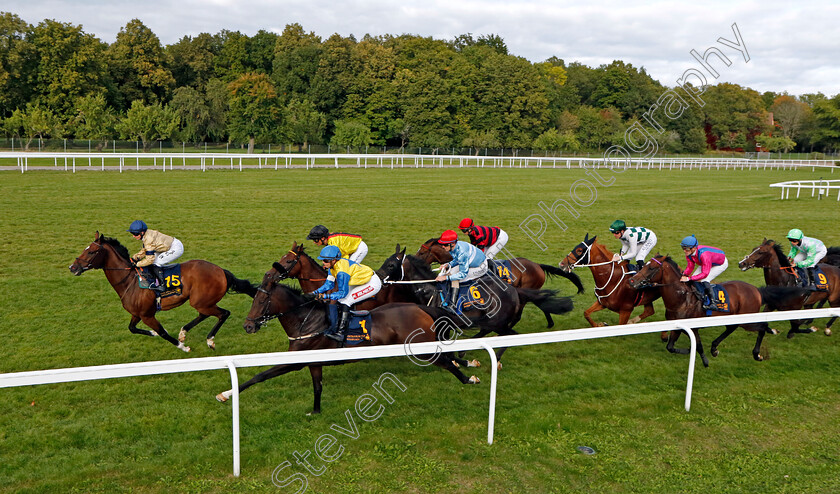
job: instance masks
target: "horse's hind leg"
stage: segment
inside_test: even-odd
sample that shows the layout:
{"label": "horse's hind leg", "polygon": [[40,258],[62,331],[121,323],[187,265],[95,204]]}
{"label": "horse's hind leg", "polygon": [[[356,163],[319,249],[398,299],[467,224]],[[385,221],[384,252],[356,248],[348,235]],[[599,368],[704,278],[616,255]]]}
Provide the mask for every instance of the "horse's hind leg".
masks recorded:
{"label": "horse's hind leg", "polygon": [[[260,382],[294,371],[300,370],[309,364],[301,363],[297,364],[281,364],[259,373],[238,387],[240,393],[251,386]],[[216,395],[216,399],[221,402],[226,402],[232,396],[232,390],[228,390]]]}
{"label": "horse's hind leg", "polygon": [[[690,349],[675,348],[675,344],[683,330],[672,330],[670,333],[666,348],[671,353],[686,354],[690,353]],[[693,330],[696,338],[697,350],[705,367],[709,366],[708,360],[704,353],[699,334],[696,330]]]}
{"label": "horse's hind leg", "polygon": [[138,328],[137,323],[142,319],[138,316],[132,315],[129,325],[129,329],[131,333],[154,337],[155,336],[159,336],[155,332]]}
{"label": "horse's hind leg", "polygon": [[215,324],[207,336],[207,344],[209,348],[215,350],[215,343],[214,339],[217,332],[227,319],[230,315],[230,311],[217,306],[215,307],[217,314],[211,314],[216,316],[218,319],[217,323]]}
{"label": "horse's hind leg", "polygon": [[168,334],[159,321],[152,316],[150,317],[141,317],[142,321],[164,339],[185,352],[190,352],[190,347],[186,346],[175,338]]}
{"label": "horse's hind leg", "polygon": [[191,321],[182,327],[179,333],[178,340],[182,342],[185,342],[188,331],[206,319],[209,315],[199,313],[199,315]]}
{"label": "horse's hind leg", "polygon": [[735,325],[726,326],[724,332],[715,339],[712,344],[711,349],[711,353],[713,357],[717,357],[719,354],[718,348],[719,344],[731,334],[739,326]]}
{"label": "horse's hind leg", "polygon": [[478,377],[474,375],[468,378],[465,374],[463,374],[457,366],[453,362],[453,360],[457,360],[452,353],[444,353],[437,356],[434,362],[434,364],[447,370],[451,373],[463,384],[477,384],[481,382]]}
{"label": "horse's hind leg", "polygon": [[553,328],[555,323],[554,322],[550,312],[543,310],[543,312],[546,318],[547,322],[547,328]]}
{"label": "horse's hind leg", "polygon": [[314,404],[312,414],[321,414],[322,375],[322,366],[309,365],[309,369],[311,374],[313,385]]}
{"label": "horse's hind leg", "polygon": [[769,329],[769,325],[766,323],[759,323],[760,330],[759,328],[756,341],[753,351],[753,356],[756,361],[763,361],[765,357],[760,354],[760,349],[762,342],[767,330]]}

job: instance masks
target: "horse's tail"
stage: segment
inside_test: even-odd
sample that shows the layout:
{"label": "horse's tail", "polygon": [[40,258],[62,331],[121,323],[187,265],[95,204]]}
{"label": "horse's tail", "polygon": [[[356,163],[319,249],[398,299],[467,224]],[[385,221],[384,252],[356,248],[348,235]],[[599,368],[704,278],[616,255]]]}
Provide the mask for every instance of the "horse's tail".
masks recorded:
{"label": "horse's tail", "polygon": [[571,297],[556,297],[556,290],[551,290],[543,289],[539,290],[516,288],[520,299],[524,303],[532,303],[544,312],[552,314],[563,314],[573,310],[573,303]]}
{"label": "horse's tail", "polygon": [[538,264],[548,276],[560,276],[565,278],[571,281],[575,286],[578,290],[577,293],[580,294],[584,292],[584,288],[581,279],[575,273],[571,272],[567,272],[555,266],[543,264]]}
{"label": "horse's tail", "polygon": [[840,246],[828,247],[826,256],[820,261],[823,263],[833,265],[840,268]]}
{"label": "horse's tail", "polygon": [[232,291],[236,293],[241,293],[249,295],[253,299],[257,292],[258,286],[254,285],[247,280],[239,279],[229,271],[223,268],[227,283],[227,291]]}
{"label": "horse's tail", "polygon": [[764,286],[758,288],[761,295],[761,301],[762,305],[766,305],[769,310],[781,310],[790,309],[793,305],[792,303],[798,298],[803,302],[811,292],[807,289],[801,287],[779,286]]}

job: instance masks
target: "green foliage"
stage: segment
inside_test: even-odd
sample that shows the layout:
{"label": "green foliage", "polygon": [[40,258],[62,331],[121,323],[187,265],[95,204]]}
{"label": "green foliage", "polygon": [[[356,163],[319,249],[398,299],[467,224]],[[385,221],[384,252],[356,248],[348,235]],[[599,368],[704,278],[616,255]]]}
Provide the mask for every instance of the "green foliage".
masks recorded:
{"label": "green foliage", "polygon": [[107,53],[111,76],[118,88],[122,107],[137,100],[147,103],[166,102],[174,86],[175,80],[170,70],[165,65],[166,56],[157,36],[138,19],[132,19],[117,35],[115,43],[110,46]]}
{"label": "green foliage", "polygon": [[63,131],[63,127],[59,118],[48,108],[29,103],[24,110],[15,110],[11,116],[4,121],[4,128],[7,135],[18,136],[26,139],[25,150],[29,150],[31,144],[34,139],[60,135]]}
{"label": "green foliage", "polygon": [[75,109],[75,115],[72,121],[73,134],[78,138],[96,140],[97,142],[96,150],[100,151],[108,139],[114,135],[117,122],[117,117],[114,111],[107,104],[103,94],[85,96],[78,100]]}
{"label": "green foliage", "polygon": [[121,138],[141,141],[145,152],[150,150],[153,141],[167,139],[173,136],[178,128],[180,120],[177,114],[168,107],[164,107],[159,103],[147,104],[139,100],[134,100],[125,115],[117,125],[116,129],[120,134]]}
{"label": "green foliage", "polygon": [[579,151],[580,145],[574,133],[570,130],[562,131],[552,128],[538,136],[533,143],[533,148],[546,151]]}
{"label": "green foliage", "polygon": [[277,129],[282,125],[282,117],[280,103],[275,90],[268,76],[264,74],[246,73],[227,85],[230,92],[229,105],[230,109],[227,130],[232,140],[241,142],[248,141],[248,153],[253,152],[256,139],[269,141],[277,135]]}
{"label": "green foliage", "polygon": [[371,129],[362,123],[357,121],[347,120],[339,120],[335,122],[335,132],[330,142],[332,146],[339,147],[349,147],[358,149],[370,145],[373,141]]}
{"label": "green foliage", "polygon": [[326,125],[326,118],[322,113],[318,112],[313,103],[307,99],[301,100],[293,100],[287,105],[286,112],[286,122],[284,134],[285,138],[291,143],[300,144],[304,147],[311,143],[320,144],[322,141]]}
{"label": "green foliage", "polygon": [[790,138],[785,136],[772,136],[763,134],[755,137],[756,144],[770,152],[787,152],[796,146],[796,142]]}

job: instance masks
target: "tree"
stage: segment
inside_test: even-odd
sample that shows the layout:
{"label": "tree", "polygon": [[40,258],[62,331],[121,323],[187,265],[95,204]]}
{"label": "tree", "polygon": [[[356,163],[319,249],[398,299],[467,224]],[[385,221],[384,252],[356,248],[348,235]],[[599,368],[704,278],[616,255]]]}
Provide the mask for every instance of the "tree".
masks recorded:
{"label": "tree", "polygon": [[179,123],[179,119],[175,112],[159,103],[147,104],[140,100],[134,100],[122,120],[117,125],[117,130],[120,134],[121,138],[142,141],[144,152],[150,151],[152,141],[169,139],[177,131]]}
{"label": "tree", "polygon": [[207,137],[221,142],[226,136],[227,122],[227,117],[229,109],[229,99],[230,95],[227,84],[218,79],[211,79],[207,84],[205,90],[205,99],[208,108]]}
{"label": "tree", "polygon": [[580,144],[572,131],[559,131],[555,128],[551,128],[543,133],[534,140],[533,145],[535,149],[546,151],[563,151],[561,150],[575,151],[579,150]]}
{"label": "tree", "polygon": [[175,137],[183,142],[190,142],[197,143],[203,141],[209,133],[210,109],[203,95],[197,90],[191,87],[181,87],[176,89],[168,106],[179,118],[181,124],[175,133]]}
{"label": "tree", "polygon": [[816,127],[813,132],[813,137],[814,141],[821,144],[827,149],[836,149],[840,143],[840,93],[831,98],[818,99],[814,104],[813,109]]}
{"label": "tree", "polygon": [[473,147],[476,149],[475,154],[478,157],[480,149],[495,149],[501,147],[501,142],[496,134],[495,130],[488,130],[484,131],[471,131],[465,138],[462,143],[463,146],[468,147]]}
{"label": "tree", "polygon": [[165,51],[168,61],[168,66],[173,76],[175,87],[187,86],[202,90],[206,84],[215,74],[214,62],[220,47],[217,38],[207,33],[201,33],[194,37],[184,36],[176,43],[166,47]]}
{"label": "tree", "polygon": [[307,99],[298,100],[294,99],[287,105],[286,114],[285,137],[292,143],[301,144],[304,148],[310,143],[321,143],[324,134],[326,125],[326,119],[324,115],[317,111],[313,103]]}
{"label": "tree", "polygon": [[620,116],[617,110],[610,108],[602,110],[587,106],[581,106],[575,113],[579,121],[579,127],[575,134],[582,147],[588,149],[597,149],[600,151],[604,145],[612,143],[616,134],[621,134],[623,140],[623,134],[624,130]]}
{"label": "tree", "polygon": [[286,26],[283,32],[278,38],[275,46],[272,73],[272,79],[282,101],[287,102],[296,96],[300,97],[306,95],[318,68],[321,51],[320,38],[313,33],[306,33],[300,24],[294,23]]}
{"label": "tree", "polygon": [[24,149],[28,152],[31,142],[36,138],[43,138],[51,134],[62,132],[62,127],[59,118],[49,109],[30,102],[23,111],[16,109],[11,116],[5,120],[4,125],[7,134],[16,135],[22,138],[27,138]]}
{"label": "tree", "polygon": [[[783,95],[776,98],[770,107],[770,111],[773,112],[773,118],[781,130],[783,136],[792,140],[796,139],[799,135],[811,109],[807,104],[803,103],[788,95]],[[783,151],[788,152],[789,148]]]}
{"label": "tree", "polygon": [[0,11],[0,118],[11,115],[14,109],[22,107],[30,100],[35,83],[37,63],[35,48],[30,41],[32,31],[32,27],[16,15]]}
{"label": "tree", "polygon": [[756,144],[770,152],[786,152],[796,146],[796,142],[785,136],[772,136],[763,134],[756,137]]}
{"label": "tree", "polygon": [[103,54],[106,46],[92,35],[84,33],[81,26],[49,20],[45,20],[33,29],[31,40],[37,59],[37,67],[32,101],[39,105],[49,108],[64,120],[72,117],[75,102],[82,96],[102,93],[106,86],[104,81],[106,72]]}
{"label": "tree", "polygon": [[754,90],[727,83],[721,83],[715,86],[709,86],[701,96],[706,103],[703,109],[705,116],[705,123],[710,130],[712,138],[717,142],[728,148],[750,148],[753,136],[769,130],[769,119],[761,95]]}
{"label": "tree", "polygon": [[371,144],[372,140],[371,130],[361,122],[350,120],[337,120],[335,123],[335,131],[330,144],[337,147],[343,147],[347,146],[357,148],[362,148]]}
{"label": "tree", "polygon": [[117,35],[116,41],[108,48],[108,58],[112,77],[119,90],[119,107],[125,107],[130,101],[133,106],[135,99],[148,103],[167,101],[175,84],[175,79],[165,63],[166,57],[158,37],[138,19],[132,19]]}
{"label": "tree", "polygon": [[75,115],[72,121],[72,128],[75,138],[97,140],[96,151],[100,151],[114,135],[117,118],[114,111],[109,107],[103,94],[91,95],[80,98],[75,105]]}
{"label": "tree", "polygon": [[270,139],[278,134],[276,130],[282,125],[282,118],[279,102],[276,91],[267,75],[263,74],[246,73],[229,84],[228,88],[230,92],[228,122],[228,130],[231,140],[248,141],[248,153],[253,153],[256,140]]}

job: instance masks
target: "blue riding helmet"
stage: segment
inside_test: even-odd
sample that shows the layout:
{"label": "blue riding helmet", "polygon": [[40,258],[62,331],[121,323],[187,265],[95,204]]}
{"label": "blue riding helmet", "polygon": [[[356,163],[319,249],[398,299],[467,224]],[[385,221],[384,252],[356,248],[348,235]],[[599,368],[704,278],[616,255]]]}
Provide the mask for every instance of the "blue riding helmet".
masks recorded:
{"label": "blue riding helmet", "polygon": [[131,223],[129,228],[127,231],[132,234],[136,235],[146,231],[148,226],[141,220],[136,220]]}
{"label": "blue riding helmet", "polygon": [[335,260],[341,258],[341,253],[338,247],[333,245],[328,245],[323,248],[317,258],[318,259],[323,261],[328,260]]}
{"label": "blue riding helmet", "polygon": [[698,246],[699,244],[698,240],[696,239],[694,235],[691,235],[686,237],[682,240],[680,244],[682,248],[693,248]]}

